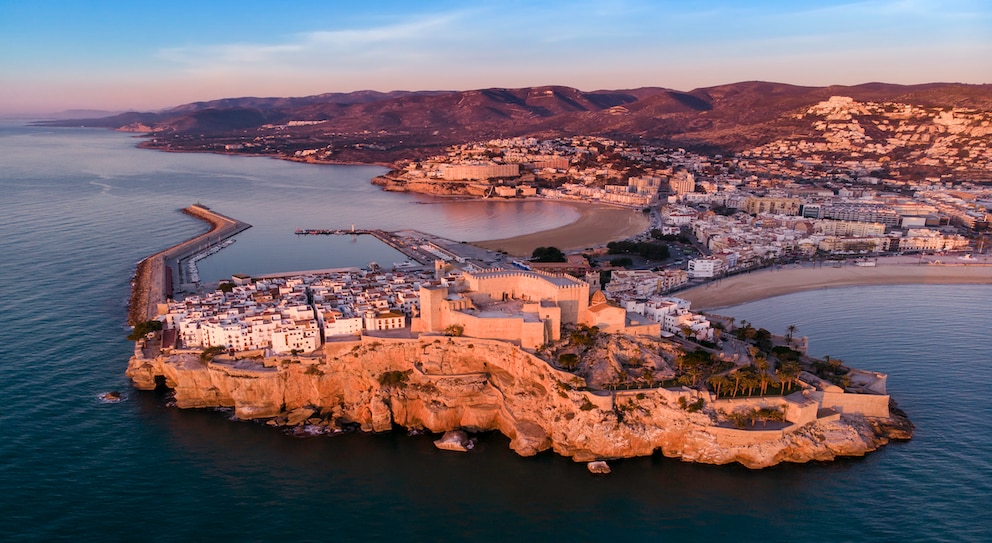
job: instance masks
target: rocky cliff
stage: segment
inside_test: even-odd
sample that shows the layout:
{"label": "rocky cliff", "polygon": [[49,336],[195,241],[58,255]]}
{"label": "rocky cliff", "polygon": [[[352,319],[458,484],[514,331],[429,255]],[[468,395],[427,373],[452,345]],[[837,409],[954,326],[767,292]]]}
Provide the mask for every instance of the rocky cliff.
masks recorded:
{"label": "rocky cliff", "polygon": [[688,461],[718,464],[737,462],[756,469],[784,462],[805,462],[866,454],[893,438],[908,437],[893,430],[899,420],[869,418],[855,414],[827,416],[804,425],[773,429],[741,430],[726,426],[711,406],[692,413],[679,398],[695,399],[699,392],[656,389],[618,393],[588,391],[584,379],[555,369],[542,360],[507,343],[475,339],[426,336],[419,339],[385,339],[364,337],[361,341],[328,343],[321,356],[259,359],[216,358],[206,363],[194,352],[131,359],[127,373],[138,389],[153,389],[160,383],[174,390],[177,406],[184,408],[231,406],[240,419],[270,419],[272,424],[337,426],[357,423],[365,431],[389,431],[395,426],[441,432],[458,429],[473,431],[497,430],[510,438],[512,450],[527,457],[549,449],[579,461],[651,455],[656,451]]}
{"label": "rocky cliff", "polygon": [[485,195],[488,185],[484,184],[423,179],[419,180],[406,179],[396,175],[387,175],[374,177],[370,183],[382,187],[384,191],[403,192],[411,192],[434,195],[451,196],[471,196],[480,197]]}

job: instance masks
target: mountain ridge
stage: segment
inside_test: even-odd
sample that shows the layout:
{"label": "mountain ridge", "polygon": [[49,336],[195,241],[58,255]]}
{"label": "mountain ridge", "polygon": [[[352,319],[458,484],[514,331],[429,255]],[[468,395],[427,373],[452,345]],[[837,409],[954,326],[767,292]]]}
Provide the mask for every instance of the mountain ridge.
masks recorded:
{"label": "mountain ridge", "polygon": [[155,139],[144,146],[174,150],[212,150],[206,143],[223,144],[228,152],[239,143],[279,133],[278,145],[252,149],[253,154],[270,154],[319,146],[352,147],[361,152],[345,153],[345,159],[363,162],[392,161],[405,154],[416,156],[458,143],[502,137],[529,136],[552,137],[579,134],[645,140],[667,145],[737,153],[788,136],[802,135],[812,130],[797,113],[833,96],[846,96],[858,101],[891,102],[931,108],[964,108],[992,112],[992,84],[930,83],[911,85],[871,82],[852,86],[836,85],[817,87],[765,81],[745,81],[683,91],[661,87],[586,91],[559,85],[512,88],[495,87],[462,91],[361,91],[288,98],[241,97],[190,103],[157,112],[129,112],[102,118],[43,122],[55,126],[91,126],[145,133]]}

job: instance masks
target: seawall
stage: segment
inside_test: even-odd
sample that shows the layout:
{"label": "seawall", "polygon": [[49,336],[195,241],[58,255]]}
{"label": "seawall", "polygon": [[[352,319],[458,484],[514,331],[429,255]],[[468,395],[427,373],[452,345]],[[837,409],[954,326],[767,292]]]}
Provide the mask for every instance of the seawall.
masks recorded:
{"label": "seawall", "polygon": [[180,261],[221,242],[251,227],[251,225],[215,212],[204,206],[195,204],[181,210],[183,213],[207,223],[210,227],[208,231],[150,256],[138,263],[132,283],[132,289],[128,310],[128,323],[131,325],[154,318],[157,314],[157,304],[165,302],[172,292],[173,284],[173,271]]}

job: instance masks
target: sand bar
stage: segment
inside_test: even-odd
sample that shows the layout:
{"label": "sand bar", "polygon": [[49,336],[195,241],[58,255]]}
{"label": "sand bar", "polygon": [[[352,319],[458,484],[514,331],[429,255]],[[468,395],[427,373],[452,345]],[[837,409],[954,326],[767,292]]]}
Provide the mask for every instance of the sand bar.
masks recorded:
{"label": "sand bar", "polygon": [[915,258],[879,258],[875,267],[860,267],[846,261],[842,267],[834,267],[829,264],[813,267],[781,267],[733,276],[680,292],[674,295],[692,301],[692,309],[707,310],[730,306],[795,292],[837,287],[900,284],[992,284],[992,264],[983,261],[979,263],[955,261],[953,257],[948,262],[937,264],[922,262]]}
{"label": "sand bar", "polygon": [[553,246],[565,251],[587,248],[630,237],[646,230],[650,224],[648,215],[639,210],[578,202],[561,202],[561,205],[569,206],[579,212],[580,216],[575,222],[551,230],[502,239],[473,242],[477,246],[493,250],[502,250],[514,256],[530,256],[535,248],[542,246]]}

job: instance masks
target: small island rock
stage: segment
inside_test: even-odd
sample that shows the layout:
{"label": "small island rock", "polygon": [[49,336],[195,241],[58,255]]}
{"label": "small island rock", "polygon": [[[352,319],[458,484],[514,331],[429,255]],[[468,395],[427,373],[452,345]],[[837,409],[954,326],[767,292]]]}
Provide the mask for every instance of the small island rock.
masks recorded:
{"label": "small island rock", "polygon": [[612,472],[607,462],[603,461],[592,461],[587,464],[587,468],[591,473],[596,474],[608,474]]}

